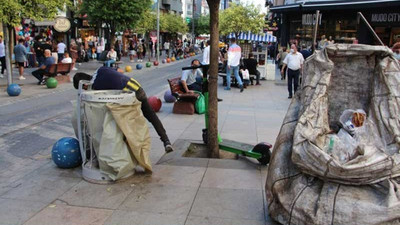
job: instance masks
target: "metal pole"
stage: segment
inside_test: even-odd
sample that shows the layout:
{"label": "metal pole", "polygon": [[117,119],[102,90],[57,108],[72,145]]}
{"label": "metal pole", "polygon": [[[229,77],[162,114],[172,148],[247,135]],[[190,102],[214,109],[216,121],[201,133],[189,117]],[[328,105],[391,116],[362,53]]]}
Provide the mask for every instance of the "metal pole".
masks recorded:
{"label": "metal pole", "polygon": [[316,18],[314,28],[313,42],[312,45],[313,49],[312,47],[313,51],[312,52],[314,53],[316,49],[315,44],[316,46],[316,41],[318,28],[319,20],[319,15],[320,11],[318,9],[316,12]]}
{"label": "metal pole", "polygon": [[11,59],[10,55],[11,49],[9,49],[10,45],[10,35],[8,31],[8,27],[5,23],[3,24],[4,38],[5,54],[6,64],[7,82],[8,86],[13,83],[12,78],[12,70]]}
{"label": "metal pole", "polygon": [[192,43],[194,46],[195,39],[195,35],[194,31],[195,27],[194,21],[195,17],[195,0],[193,0],[192,13]]}
{"label": "metal pole", "polygon": [[156,60],[159,61],[159,57],[160,41],[160,29],[159,25],[160,21],[160,0],[157,0],[157,44],[156,53],[157,57],[156,55]]}
{"label": "metal pole", "polygon": [[374,30],[370,25],[368,21],[366,19],[361,12],[358,12],[358,14],[362,19],[365,23],[374,36],[379,42],[383,47],[384,45],[384,44]]}

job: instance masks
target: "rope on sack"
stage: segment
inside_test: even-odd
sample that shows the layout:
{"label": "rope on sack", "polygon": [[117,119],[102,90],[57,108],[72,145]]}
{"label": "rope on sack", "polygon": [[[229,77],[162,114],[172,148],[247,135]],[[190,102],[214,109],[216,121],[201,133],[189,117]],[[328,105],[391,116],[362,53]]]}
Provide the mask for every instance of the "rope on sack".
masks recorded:
{"label": "rope on sack", "polygon": [[332,216],[331,225],[334,225],[334,220],[335,210],[336,200],[339,190],[341,186],[341,184],[338,184],[338,185],[334,198],[332,213]]}
{"label": "rope on sack", "polygon": [[298,199],[302,194],[305,189],[312,186],[312,185],[316,183],[312,181],[314,181],[314,177],[309,177],[311,178],[308,178],[307,184],[298,194],[294,200],[291,207],[289,217],[288,225],[292,224],[291,223],[291,220],[294,207]]}
{"label": "rope on sack", "polygon": [[[288,179],[301,175],[301,173],[299,173],[285,177],[275,180],[271,186],[271,191],[272,193],[274,189],[275,182],[276,184],[279,180],[280,181]],[[274,194],[273,192],[272,197],[271,202],[275,201],[274,200]],[[270,210],[270,206],[273,204],[269,204],[268,206],[268,210]]]}

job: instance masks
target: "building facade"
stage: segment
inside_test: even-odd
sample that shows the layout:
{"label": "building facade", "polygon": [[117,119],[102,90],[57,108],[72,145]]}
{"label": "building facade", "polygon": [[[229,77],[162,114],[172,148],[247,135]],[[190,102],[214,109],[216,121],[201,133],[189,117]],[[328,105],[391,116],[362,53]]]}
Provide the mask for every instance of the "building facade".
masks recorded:
{"label": "building facade", "polygon": [[336,43],[347,43],[376,44],[380,43],[374,37],[372,33],[364,22],[358,17],[358,12],[361,12],[385,45],[392,46],[395,42],[400,41],[400,0],[354,0],[350,1],[336,0],[332,1],[326,0],[311,0],[307,1],[285,0],[275,0],[272,7],[270,9],[272,13],[272,19],[277,25],[277,30],[273,32],[278,38],[279,42],[283,45],[290,43],[303,44],[308,46],[312,45],[314,27],[316,19],[316,10],[320,10],[319,24],[318,28],[317,41],[324,34],[328,40],[330,38]]}

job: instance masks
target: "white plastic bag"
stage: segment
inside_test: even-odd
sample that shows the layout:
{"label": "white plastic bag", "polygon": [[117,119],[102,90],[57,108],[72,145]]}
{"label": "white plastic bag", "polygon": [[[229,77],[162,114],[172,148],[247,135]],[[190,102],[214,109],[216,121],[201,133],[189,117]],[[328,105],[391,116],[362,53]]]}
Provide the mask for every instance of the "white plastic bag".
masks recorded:
{"label": "white plastic bag", "polygon": [[250,78],[249,73],[250,72],[246,69],[242,71],[242,76],[244,80],[249,80]]}

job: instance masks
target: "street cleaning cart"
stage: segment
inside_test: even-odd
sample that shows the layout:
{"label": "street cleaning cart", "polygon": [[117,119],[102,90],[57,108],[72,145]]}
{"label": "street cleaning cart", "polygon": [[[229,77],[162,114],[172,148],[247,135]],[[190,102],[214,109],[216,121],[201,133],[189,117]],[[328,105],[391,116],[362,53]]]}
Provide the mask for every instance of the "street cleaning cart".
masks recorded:
{"label": "street cleaning cart", "polygon": [[82,174],[84,179],[96,183],[106,183],[129,177],[134,174],[136,165],[139,165],[148,171],[152,171],[149,154],[151,148],[149,130],[145,119],[141,110],[141,104],[136,98],[133,92],[125,93],[118,90],[86,91],[82,88],[84,84],[91,86],[88,82],[81,81],[79,86],[78,97],[76,108],[73,118],[73,124],[78,137],[83,161],[82,166]]}

